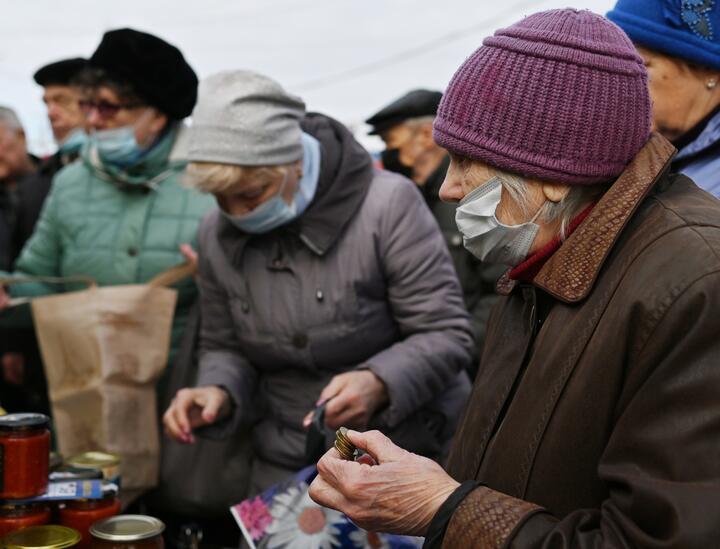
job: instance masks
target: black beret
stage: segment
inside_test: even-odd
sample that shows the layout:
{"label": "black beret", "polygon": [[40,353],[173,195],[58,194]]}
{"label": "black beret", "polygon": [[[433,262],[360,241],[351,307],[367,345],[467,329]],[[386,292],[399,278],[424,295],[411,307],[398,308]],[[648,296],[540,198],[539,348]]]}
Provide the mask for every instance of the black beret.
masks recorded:
{"label": "black beret", "polygon": [[426,116],[435,116],[442,96],[442,92],[419,89],[409,92],[385,107],[365,121],[374,128],[368,134],[373,135],[378,134],[409,119]]}
{"label": "black beret", "polygon": [[68,85],[76,75],[86,68],[88,63],[87,59],[81,58],[73,58],[59,61],[45,65],[35,72],[33,77],[36,83],[41,86],[58,85]]}
{"label": "black beret", "polygon": [[91,66],[103,69],[110,75],[130,84],[135,92],[147,103],[157,108],[172,119],[179,120],[190,115],[195,105],[197,98],[198,78],[178,48],[153,35],[127,28],[105,32],[101,42],[89,61]]}

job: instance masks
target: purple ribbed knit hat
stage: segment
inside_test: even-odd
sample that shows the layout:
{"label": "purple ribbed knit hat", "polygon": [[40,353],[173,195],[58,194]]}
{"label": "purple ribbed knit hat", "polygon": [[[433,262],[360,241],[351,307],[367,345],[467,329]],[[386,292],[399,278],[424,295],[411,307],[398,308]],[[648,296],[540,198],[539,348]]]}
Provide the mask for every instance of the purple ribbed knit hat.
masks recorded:
{"label": "purple ribbed knit hat", "polygon": [[482,45],[455,73],[440,104],[434,127],[434,139],[439,145],[456,154],[480,160],[496,168],[534,178],[568,184],[592,184],[608,181],[618,176],[650,137],[651,105],[647,84],[647,75],[642,59],[622,30],[605,18],[588,11],[564,9],[543,12],[530,16],[484,40]]}

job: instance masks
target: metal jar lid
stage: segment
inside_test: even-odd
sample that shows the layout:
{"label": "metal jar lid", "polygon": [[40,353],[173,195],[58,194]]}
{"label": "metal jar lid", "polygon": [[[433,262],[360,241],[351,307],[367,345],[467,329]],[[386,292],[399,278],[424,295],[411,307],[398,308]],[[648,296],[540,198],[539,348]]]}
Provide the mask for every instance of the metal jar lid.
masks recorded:
{"label": "metal jar lid", "polygon": [[0,416],[0,432],[12,432],[48,428],[50,419],[47,415],[35,413],[15,413]]}
{"label": "metal jar lid", "polygon": [[165,524],[157,518],[141,515],[119,515],[94,523],[90,529],[90,534],[94,537],[103,540],[110,541],[125,542],[138,541],[155,537],[161,535],[165,528]]}
{"label": "metal jar lid", "polygon": [[77,545],[81,540],[81,536],[79,532],[71,528],[61,526],[49,525],[47,526],[34,526],[10,533],[3,538],[3,547],[6,549],[64,549]]}
{"label": "metal jar lid", "polygon": [[120,456],[115,454],[97,451],[91,451],[76,455],[66,460],[67,464],[77,467],[88,468],[99,468],[117,465],[121,462]]}

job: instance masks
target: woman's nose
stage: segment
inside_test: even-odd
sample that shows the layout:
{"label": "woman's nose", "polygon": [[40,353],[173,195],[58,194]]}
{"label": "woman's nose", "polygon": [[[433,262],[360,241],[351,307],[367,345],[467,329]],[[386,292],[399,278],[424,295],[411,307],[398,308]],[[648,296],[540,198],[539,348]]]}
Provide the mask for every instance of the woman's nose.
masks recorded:
{"label": "woman's nose", "polygon": [[91,109],[86,115],[86,122],[89,127],[94,130],[101,130],[105,128],[104,119],[100,115],[97,109]]}
{"label": "woman's nose", "polygon": [[441,186],[439,192],[439,196],[442,201],[451,203],[458,202],[464,197],[464,193],[461,182],[455,178],[446,177]]}

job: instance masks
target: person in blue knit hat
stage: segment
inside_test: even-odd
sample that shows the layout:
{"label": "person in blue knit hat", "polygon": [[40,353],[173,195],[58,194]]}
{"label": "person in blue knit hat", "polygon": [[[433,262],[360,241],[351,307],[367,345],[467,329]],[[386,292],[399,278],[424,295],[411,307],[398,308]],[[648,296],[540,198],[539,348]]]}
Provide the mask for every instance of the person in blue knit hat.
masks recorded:
{"label": "person in blue knit hat", "polygon": [[653,104],[654,128],[671,141],[679,151],[673,163],[673,169],[690,176],[700,187],[720,198],[720,0],[619,0],[607,17],[623,29],[633,41],[645,60],[650,79],[649,83]]}

